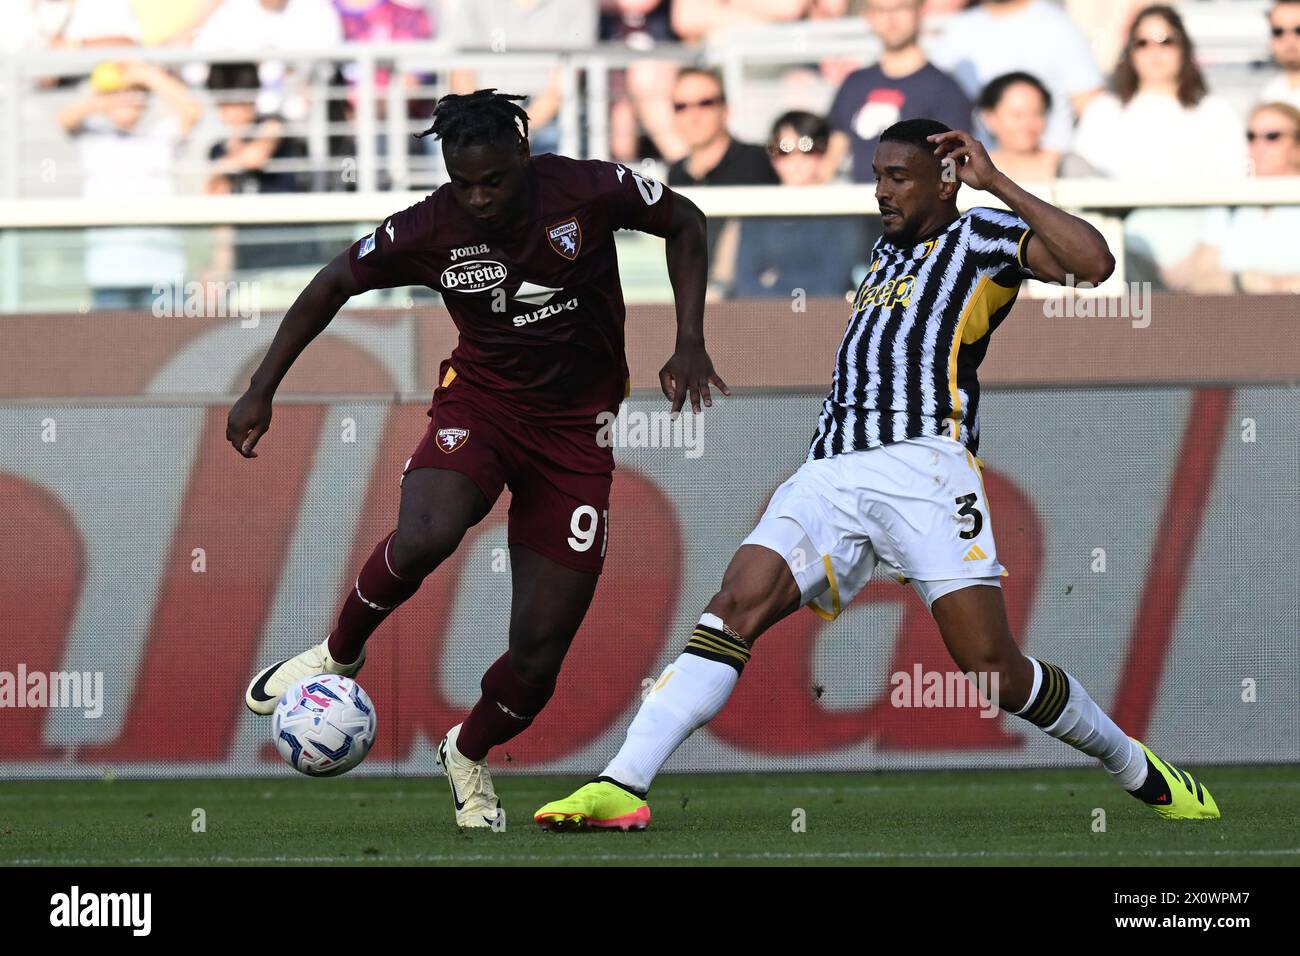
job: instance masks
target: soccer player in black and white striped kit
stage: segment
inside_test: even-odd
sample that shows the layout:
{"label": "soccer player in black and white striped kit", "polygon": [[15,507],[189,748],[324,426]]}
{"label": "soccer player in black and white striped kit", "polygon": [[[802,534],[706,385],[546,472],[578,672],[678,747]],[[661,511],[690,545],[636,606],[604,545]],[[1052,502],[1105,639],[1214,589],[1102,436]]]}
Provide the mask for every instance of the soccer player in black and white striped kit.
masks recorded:
{"label": "soccer player in black and white striped kit", "polygon": [[[722,710],[760,634],[804,605],[830,620],[853,600],[879,563],[912,584],[930,608],[952,658],[962,671],[996,674],[997,705],[1101,762],[1120,786],[1169,819],[1216,819],[1220,811],[1204,785],[1125,734],[1064,668],[1023,654],[1010,633],[1000,585],[1001,576],[977,453],[980,418],[978,371],[992,334],[1011,309],[1023,279],[1101,283],[1113,272],[1114,258],[1093,226],[1031,195],[998,171],[978,140],[930,119],[903,120],[883,132],[873,163],[883,231],[856,299],[806,461],[774,494],[757,526],[737,551],[682,654],[665,670],[638,710],[623,746],[598,778],[534,814],[538,824],[555,829],[587,827],[645,828],[651,816],[645,795],[663,763],[688,735]],[[975,208],[959,215],[956,200],[961,184],[990,192],[1010,209]]]}

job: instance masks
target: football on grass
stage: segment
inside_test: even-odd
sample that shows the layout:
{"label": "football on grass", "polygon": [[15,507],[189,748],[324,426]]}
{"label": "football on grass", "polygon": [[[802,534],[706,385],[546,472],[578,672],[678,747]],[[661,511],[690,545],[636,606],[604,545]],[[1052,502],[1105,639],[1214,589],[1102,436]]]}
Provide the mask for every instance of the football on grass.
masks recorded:
{"label": "football on grass", "polygon": [[368,696],[358,683],[350,678],[329,674],[324,674],[302,679],[286,691],[276,706],[273,721],[273,734],[278,751],[293,768],[309,776],[335,776],[351,770],[362,762],[374,741],[376,726],[375,708]]}

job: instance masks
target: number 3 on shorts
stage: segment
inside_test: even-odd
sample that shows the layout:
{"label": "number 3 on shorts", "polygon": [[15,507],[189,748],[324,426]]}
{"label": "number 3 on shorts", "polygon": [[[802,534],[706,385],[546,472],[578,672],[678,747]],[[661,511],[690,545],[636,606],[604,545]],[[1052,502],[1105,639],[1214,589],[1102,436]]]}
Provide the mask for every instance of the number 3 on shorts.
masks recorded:
{"label": "number 3 on shorts", "polygon": [[959,532],[959,536],[966,541],[978,536],[982,530],[983,520],[982,514],[975,506],[977,498],[976,494],[972,493],[956,498],[956,503],[960,506],[957,513],[962,519],[971,518],[971,526]]}
{"label": "number 3 on shorts", "polygon": [[571,549],[577,552],[586,552],[593,546],[598,530],[603,530],[600,557],[604,558],[608,536],[608,508],[598,514],[594,507],[586,504],[575,508],[571,518],[570,527],[572,534],[567,540]]}

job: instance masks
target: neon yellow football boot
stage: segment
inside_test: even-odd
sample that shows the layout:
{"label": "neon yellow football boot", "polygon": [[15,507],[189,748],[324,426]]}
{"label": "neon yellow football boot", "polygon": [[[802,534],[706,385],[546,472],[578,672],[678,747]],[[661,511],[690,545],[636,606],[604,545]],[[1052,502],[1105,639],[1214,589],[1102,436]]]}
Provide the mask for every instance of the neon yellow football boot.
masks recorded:
{"label": "neon yellow football boot", "polygon": [[1148,759],[1148,779],[1138,791],[1130,791],[1136,797],[1149,805],[1164,819],[1200,820],[1220,819],[1220,812],[1214,799],[1207,788],[1188,773],[1162,760],[1141,742],[1136,740]]}
{"label": "neon yellow football boot", "polygon": [[646,829],[650,822],[651,812],[646,800],[610,781],[598,780],[585,784],[568,797],[545,805],[534,813],[534,820],[544,828],[554,831],[563,831],[587,828],[619,829],[625,831]]}

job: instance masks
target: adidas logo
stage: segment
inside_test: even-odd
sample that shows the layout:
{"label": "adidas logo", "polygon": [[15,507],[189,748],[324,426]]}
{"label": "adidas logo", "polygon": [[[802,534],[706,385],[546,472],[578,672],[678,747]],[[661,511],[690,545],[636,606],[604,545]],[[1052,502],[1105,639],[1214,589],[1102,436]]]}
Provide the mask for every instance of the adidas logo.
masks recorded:
{"label": "adidas logo", "polygon": [[977,545],[971,548],[966,554],[963,560],[968,561],[985,560],[989,556]]}

